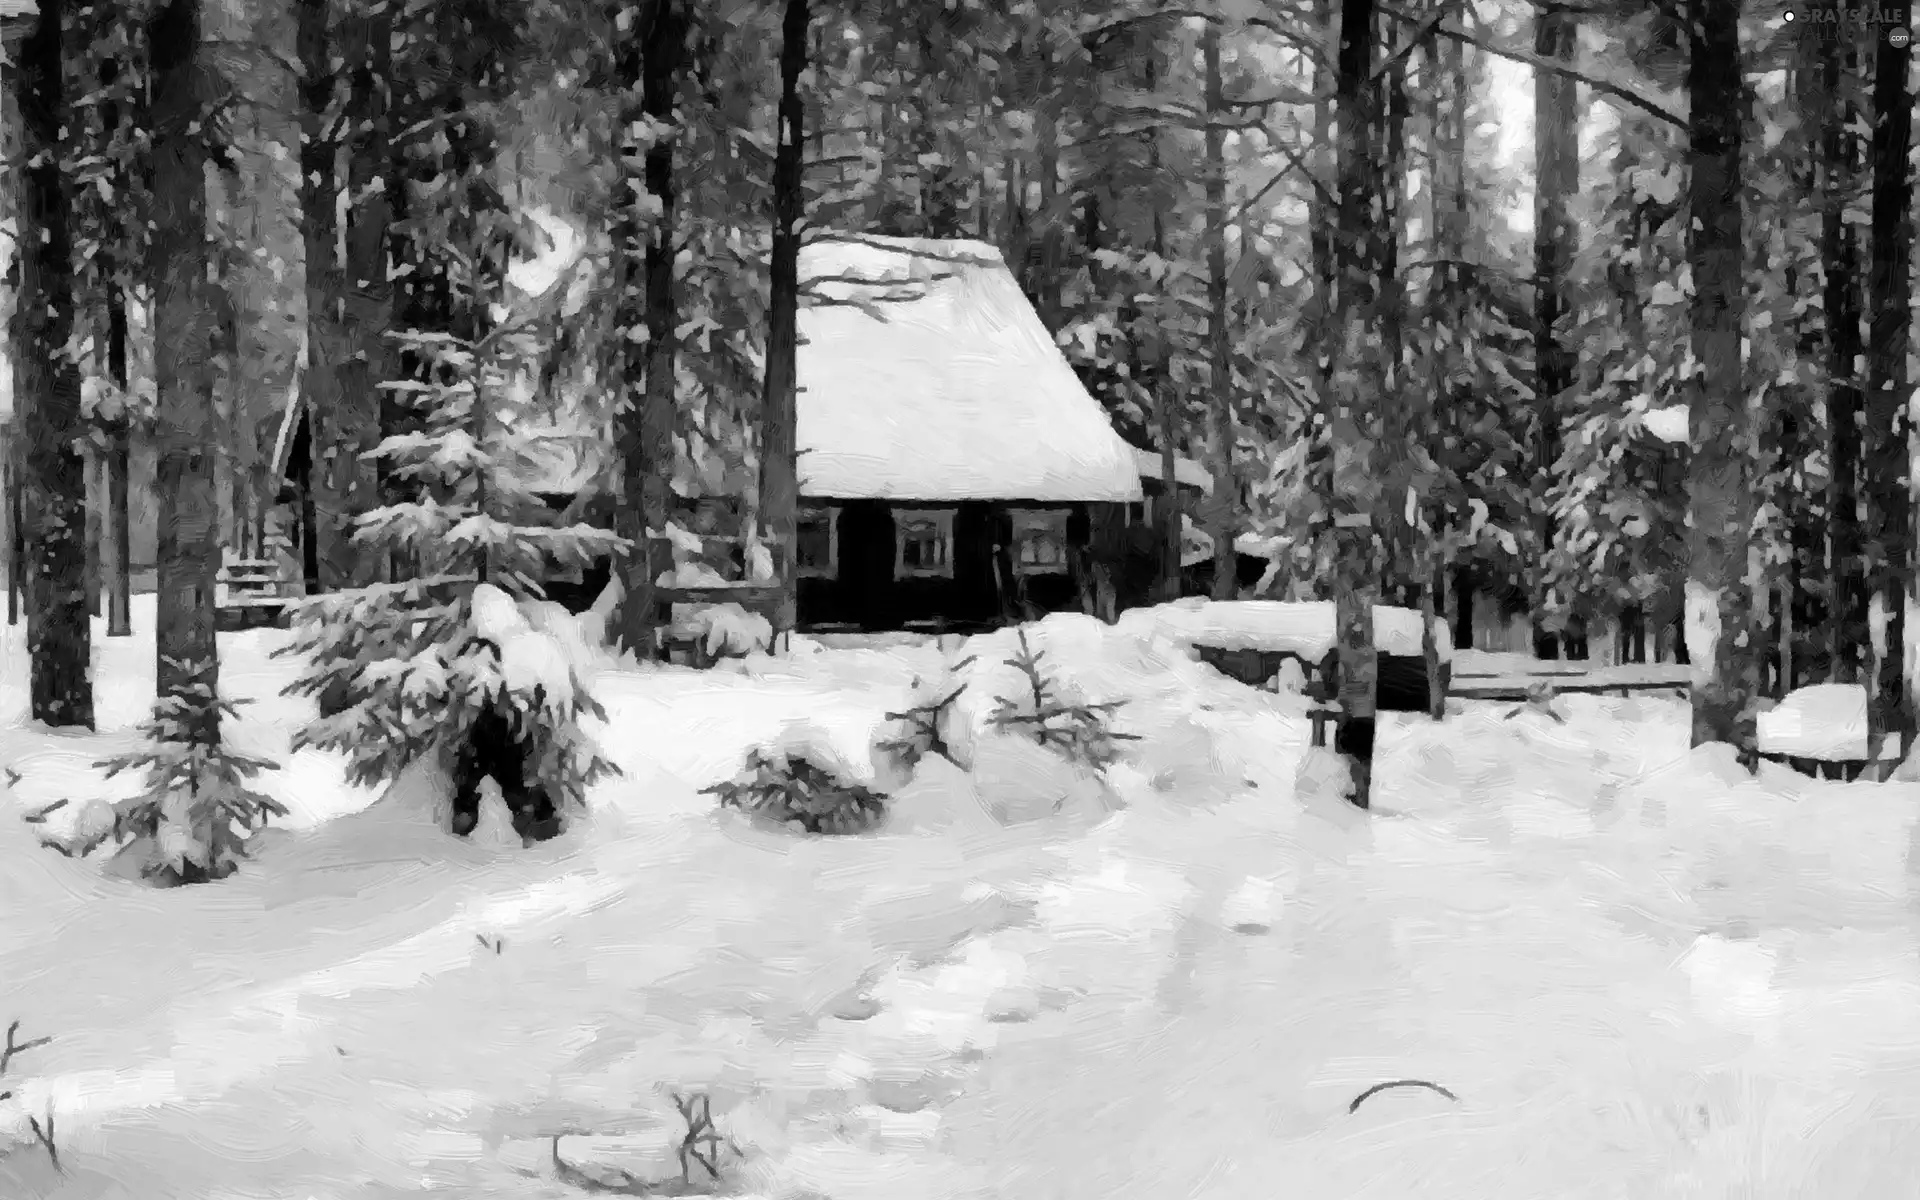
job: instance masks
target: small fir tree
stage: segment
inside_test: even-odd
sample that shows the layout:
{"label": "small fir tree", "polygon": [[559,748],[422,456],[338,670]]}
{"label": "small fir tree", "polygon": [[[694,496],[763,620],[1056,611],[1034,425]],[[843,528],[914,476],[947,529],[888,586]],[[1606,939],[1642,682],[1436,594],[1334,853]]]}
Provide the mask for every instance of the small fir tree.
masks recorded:
{"label": "small fir tree", "polygon": [[615,770],[580,727],[582,714],[605,717],[552,638],[528,626],[518,602],[541,597],[538,578],[555,568],[582,567],[622,546],[614,533],[588,524],[555,525],[524,481],[532,474],[531,449],[509,391],[538,361],[537,320],[497,326],[474,341],[443,332],[410,331],[397,336],[422,378],[387,385],[419,418],[418,430],[388,437],[372,452],[391,476],[417,485],[417,497],[378,508],[359,519],[353,537],[370,554],[419,563],[419,575],[317,598],[299,606],[290,653],[304,656],[309,665],[290,693],[338,698],[341,707],[298,734],[293,745],[346,753],[353,781],[364,785],[392,778],[417,758],[439,754],[457,776],[455,832],[463,833],[460,802],[472,806],[479,775],[493,775],[526,838],[548,836],[539,826],[581,803],[590,784]]}
{"label": "small fir tree", "polygon": [[156,702],[153,717],[143,725],[144,746],[128,754],[100,762],[108,776],[144,771],[144,786],[136,796],[119,802],[83,826],[79,853],[87,853],[108,840],[144,839],[150,849],[139,868],[144,879],[168,886],[217,880],[233,873],[245,849],[245,836],[264,825],[270,816],[286,816],[286,808],[251,786],[252,777],[273,764],[236,753],[224,745],[220,735],[221,721],[237,719],[237,704],[220,699],[207,684],[189,684],[183,694],[164,695]]}

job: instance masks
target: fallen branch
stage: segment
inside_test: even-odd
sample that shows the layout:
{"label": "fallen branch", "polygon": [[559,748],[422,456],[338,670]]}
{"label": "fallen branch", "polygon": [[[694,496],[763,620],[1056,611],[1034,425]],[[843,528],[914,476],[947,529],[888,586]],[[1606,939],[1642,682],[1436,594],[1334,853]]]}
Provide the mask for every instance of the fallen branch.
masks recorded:
{"label": "fallen branch", "polygon": [[[705,1092],[684,1096],[676,1092],[670,1096],[687,1124],[687,1131],[677,1151],[681,1167],[683,1186],[690,1186],[690,1162],[697,1161],[706,1169],[711,1179],[716,1182],[720,1180],[719,1155],[723,1148],[731,1150],[737,1157],[741,1154],[738,1146],[718,1132],[712,1120],[710,1098]],[[706,1153],[702,1153],[701,1146],[706,1146]]]}
{"label": "fallen branch", "polygon": [[1505,714],[1504,720],[1512,720],[1529,709],[1543,713],[1559,724],[1566,724],[1566,717],[1556,710],[1553,706],[1556,694],[1551,684],[1543,682],[1528,687],[1526,701],[1522,704],[1514,707]]}
{"label": "fallen branch", "polygon": [[[44,1117],[28,1116],[28,1125],[37,1143],[45,1149],[56,1172],[62,1171],[56,1143],[53,1110],[50,1102]],[[52,1039],[50,1035],[20,1043],[17,1036],[21,1023],[17,1018],[9,1026],[6,1032],[4,1047],[0,1047],[0,1076],[4,1076],[15,1056],[48,1044]],[[12,1099],[13,1091],[0,1091],[0,1100]]]}
{"label": "fallen branch", "polygon": [[54,1138],[54,1119],[52,1106],[50,1101],[44,1119],[28,1116],[28,1124],[37,1141],[45,1150],[51,1164],[57,1172],[64,1174]]}
{"label": "fallen branch", "polygon": [[69,799],[61,799],[22,816],[22,821],[29,824],[43,824],[49,815],[64,807],[69,803]]}
{"label": "fallen branch", "polygon": [[1450,1100],[1458,1102],[1458,1097],[1443,1086],[1424,1080],[1407,1079],[1390,1081],[1379,1083],[1365,1090],[1349,1104],[1349,1114],[1355,1113],[1362,1103],[1376,1094],[1390,1089],[1403,1088],[1424,1088],[1440,1094]]}
{"label": "fallen branch", "polygon": [[551,1157],[556,1176],[560,1181],[588,1193],[614,1195],[649,1195],[653,1189],[622,1168],[613,1168],[619,1177],[618,1182],[608,1183],[598,1180],[563,1160],[560,1155],[560,1141],[564,1134],[554,1134],[551,1141]]}

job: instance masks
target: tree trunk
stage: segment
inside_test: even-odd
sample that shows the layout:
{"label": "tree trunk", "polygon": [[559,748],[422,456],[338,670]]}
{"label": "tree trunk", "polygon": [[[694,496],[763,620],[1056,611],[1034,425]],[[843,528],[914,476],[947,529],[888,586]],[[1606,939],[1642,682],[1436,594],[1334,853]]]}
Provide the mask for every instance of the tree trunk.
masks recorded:
{"label": "tree trunk", "polygon": [[1448,591],[1453,620],[1453,647],[1455,651],[1474,649],[1474,578],[1472,564],[1458,564],[1453,567]]}
{"label": "tree trunk", "polygon": [[[1547,498],[1559,452],[1560,396],[1573,385],[1573,356],[1565,346],[1563,325],[1571,316],[1565,288],[1575,249],[1574,231],[1567,206],[1578,188],[1577,107],[1576,84],[1558,72],[1535,71],[1536,144],[1535,329],[1536,392],[1533,435],[1534,483],[1532,492],[1539,549],[1530,589],[1534,655],[1544,659],[1560,658],[1560,638],[1544,623],[1551,608],[1545,564],[1557,532]],[[1570,63],[1576,38],[1574,16],[1552,3],[1542,3],[1536,10],[1535,53],[1543,59]]]}
{"label": "tree trunk", "polygon": [[[1037,211],[1039,256],[1032,282],[1032,291],[1038,311],[1049,337],[1057,337],[1064,322],[1062,282],[1062,216],[1059,190],[1060,172],[1058,102],[1052,94],[1044,93],[1036,101],[1033,117],[1036,133],[1036,167],[1039,207]],[[1036,49],[1043,73],[1051,69],[1050,52],[1045,43],[1044,29],[1037,34],[1040,44]]]}
{"label": "tree trunk", "polygon": [[1760,668],[1749,635],[1753,597],[1745,586],[1753,512],[1752,423],[1746,398],[1742,345],[1745,298],[1742,269],[1741,159],[1744,92],[1738,31],[1740,0],[1701,0],[1691,31],[1689,155],[1691,174],[1688,208],[1693,234],[1688,252],[1694,288],[1691,319],[1692,350],[1698,365],[1692,382],[1686,642],[1692,669],[1693,743],[1730,742],[1746,755],[1752,751]]}
{"label": "tree trunk", "polygon": [[1207,530],[1213,542],[1212,597],[1217,600],[1233,600],[1237,590],[1233,536],[1233,511],[1236,492],[1233,469],[1234,434],[1231,348],[1229,344],[1226,243],[1226,167],[1224,159],[1224,132],[1219,123],[1226,119],[1217,23],[1207,22],[1202,35],[1207,123],[1204,135],[1208,320],[1208,436],[1213,484],[1207,507]]}
{"label": "tree trunk", "polygon": [[[1462,42],[1449,38],[1429,43],[1427,62],[1436,77],[1422,81],[1434,99],[1432,129],[1434,230],[1436,254],[1442,260],[1436,285],[1431,283],[1436,347],[1455,362],[1462,357],[1469,302],[1464,262],[1467,258],[1470,229],[1465,161],[1469,90]],[[1457,563],[1459,549],[1449,544],[1459,518],[1438,498],[1429,503],[1432,529],[1444,537],[1436,581],[1451,571],[1451,586],[1446,589],[1454,650],[1472,646],[1471,568]],[[1455,389],[1443,378],[1433,386],[1431,424],[1438,446],[1445,447],[1454,419]],[[1443,459],[1443,471],[1454,469]]]}
{"label": "tree trunk", "polygon": [[153,76],[153,228],[149,262],[154,273],[157,484],[158,498],[157,695],[179,701],[185,724],[179,734],[197,745],[217,745],[220,739],[214,585],[220,563],[219,508],[216,485],[217,437],[211,360],[217,316],[208,276],[210,256],[205,171],[207,151],[201,124],[211,101],[209,77],[200,63],[201,0],[173,0],[153,17],[149,30]]}
{"label": "tree trunk", "polygon": [[[1326,211],[1324,196],[1333,190],[1314,189],[1310,194],[1308,204],[1310,214],[1309,245],[1317,305],[1331,295],[1332,282],[1338,270],[1335,236],[1338,213]],[[1314,67],[1315,87],[1315,137],[1309,155],[1315,181],[1326,181],[1332,179],[1334,167],[1333,147],[1335,143],[1334,110],[1329,91],[1332,74],[1322,62]],[[1316,28],[1333,30],[1339,10],[1339,0],[1314,0]],[[1321,314],[1322,320],[1331,318],[1330,309]]]}
{"label": "tree trunk", "polygon": [[5,455],[4,469],[8,510],[8,626],[18,625],[21,617],[20,607],[24,594],[27,561],[25,547],[22,466],[24,455],[17,453],[16,447],[10,445],[0,449]]}
{"label": "tree trunk", "polygon": [[[1857,71],[1857,52],[1851,39],[1821,38],[1822,89],[1828,100],[1823,142],[1824,171],[1819,192],[1825,202],[1822,218],[1822,255],[1826,278],[1824,302],[1828,333],[1828,427],[1830,439],[1828,490],[1829,625],[1828,640],[1829,671],[1833,682],[1858,682],[1862,677],[1863,651],[1867,640],[1866,602],[1859,507],[1862,399],[1856,365],[1861,354],[1861,300],[1858,234],[1846,217],[1856,198],[1859,145],[1853,127],[1858,115],[1851,99]],[[1851,15],[1858,16],[1858,0],[1840,0]],[[1849,19],[1840,26],[1851,31],[1859,26]]]}
{"label": "tree trunk", "polygon": [[[626,339],[624,382],[628,405],[621,415],[620,442],[625,502],[620,509],[626,526],[618,531],[632,543],[621,558],[622,604],[618,635],[623,646],[638,657],[652,654],[655,639],[654,588],[657,575],[671,566],[664,543],[656,542],[670,518],[675,453],[677,304],[673,280],[673,246],[676,227],[673,140],[654,141],[645,152],[642,185],[656,206],[650,223],[642,229],[637,212],[628,207],[620,241],[622,329],[645,326],[645,343]],[[623,84],[638,91],[642,117],[661,127],[673,127],[688,28],[687,13],[678,0],[655,0],[651,22],[638,22],[622,44]],[[641,237],[646,238],[643,261],[635,263],[634,252]]]}
{"label": "tree trunk", "polygon": [[[1155,530],[1160,551],[1157,601],[1167,603],[1180,599],[1183,588],[1183,499],[1177,480],[1176,418],[1170,357],[1163,338],[1156,338],[1156,349],[1150,375],[1154,416],[1159,441],[1161,492],[1155,503]],[[1157,191],[1162,185],[1162,149],[1158,127],[1146,131],[1150,181]],[[1157,203],[1151,207],[1151,251],[1164,262],[1167,251],[1164,205]],[[1140,51],[1146,91],[1152,93],[1157,86],[1159,71],[1158,51],[1149,44]]]}
{"label": "tree trunk", "polygon": [[[109,637],[131,636],[130,609],[131,587],[130,473],[131,463],[131,421],[124,412],[110,430],[107,457],[107,506],[109,517],[107,632]],[[127,358],[129,332],[125,290],[117,280],[110,284],[108,300],[108,372],[124,396],[131,383]]]}
{"label": "tree trunk", "polygon": [[377,572],[377,555],[363,553],[351,540],[354,517],[378,504],[375,468],[361,456],[377,444],[378,428],[368,431],[348,408],[351,399],[341,391],[343,371],[357,348],[347,323],[348,281],[338,244],[340,235],[336,204],[340,190],[339,158],[345,113],[339,110],[336,83],[341,66],[328,26],[331,8],[330,0],[299,0],[298,29],[303,115],[300,188],[307,306],[306,365],[301,375],[301,403],[309,423],[311,453],[308,485],[315,512],[314,551],[323,592],[355,587]]}
{"label": "tree trunk", "polygon": [[952,47],[950,36],[943,29],[944,10],[924,5],[914,9],[915,34],[920,73],[916,95],[920,109],[917,114],[919,216],[924,234],[934,238],[953,238],[961,235],[961,204],[956,188],[956,168],[952,138],[945,132],[948,80],[957,64],[950,64]]}
{"label": "tree trunk", "polygon": [[760,442],[760,515],[770,531],[780,593],[775,634],[793,630],[796,614],[794,538],[796,533],[798,498],[796,444],[798,264],[805,199],[803,189],[803,106],[799,88],[806,67],[810,0],[785,0],[780,61],[781,90],[777,113],[778,135],[773,173],[773,219],[768,336],[762,398],[763,424]]}
{"label": "tree trunk", "polygon": [[19,289],[14,309],[13,360],[23,443],[19,536],[27,629],[32,719],[57,727],[94,727],[86,535],[88,530],[87,469],[74,441],[83,434],[80,365],[67,349],[75,324],[71,189],[57,158],[66,146],[67,107],[62,30],[64,0],[43,0],[32,32],[19,49],[19,69],[14,77],[26,159],[20,218]]}
{"label": "tree trunk", "polygon": [[347,352],[321,367],[333,371],[336,381],[329,390],[335,404],[330,482],[324,494],[339,509],[333,541],[323,543],[323,581],[329,589],[371,585],[383,576],[381,559],[350,542],[354,521],[380,504],[379,464],[360,457],[381,441],[382,384],[392,377],[392,349],[386,335],[394,321],[393,287],[386,276],[392,208],[388,198],[390,149],[392,4],[375,3],[357,7],[347,24],[348,90],[348,188],[351,199],[345,233],[345,259],[339,271],[322,282],[340,285],[337,327],[327,330]]}
{"label": "tree trunk", "polygon": [[[1915,724],[1914,702],[1905,670],[1906,615],[1916,595],[1913,573],[1910,382],[1908,378],[1912,289],[1912,179],[1910,168],[1914,98],[1909,88],[1910,45],[1879,37],[1874,79],[1873,173],[1868,287],[1872,317],[1867,362],[1866,426],[1872,437],[1864,465],[1869,525],[1867,542],[1870,590],[1885,617],[1885,637],[1875,638],[1873,680],[1869,713],[1869,762],[1877,762],[1885,737],[1894,736],[1903,755],[1911,751]],[[1889,10],[1892,25],[1910,28],[1911,0],[1896,0]]]}
{"label": "tree trunk", "polygon": [[1385,389],[1372,334],[1377,330],[1382,231],[1374,223],[1374,189],[1380,176],[1373,155],[1375,119],[1371,66],[1375,14],[1373,0],[1342,0],[1336,75],[1336,100],[1339,214],[1336,276],[1329,333],[1336,339],[1329,357],[1333,405],[1329,424],[1334,457],[1332,488],[1338,557],[1334,577],[1340,711],[1335,746],[1349,764],[1354,805],[1370,808],[1376,713],[1377,656],[1373,635],[1373,607],[1379,600],[1383,568],[1379,521],[1382,433],[1376,399]]}

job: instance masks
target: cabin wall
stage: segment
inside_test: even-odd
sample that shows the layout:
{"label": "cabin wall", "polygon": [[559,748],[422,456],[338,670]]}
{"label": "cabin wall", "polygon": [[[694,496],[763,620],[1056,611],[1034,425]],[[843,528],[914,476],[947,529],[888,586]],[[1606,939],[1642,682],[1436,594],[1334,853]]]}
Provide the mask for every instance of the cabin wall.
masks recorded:
{"label": "cabin wall", "polygon": [[[1002,578],[1010,591],[1023,591],[1026,602],[1042,612],[1080,609],[1080,581],[1073,567],[1064,573],[1012,576],[1010,557],[1003,557],[998,577],[995,570],[996,549],[1011,545],[1012,510],[1021,508],[1066,509],[1069,562],[1091,543],[1090,505],[1009,501],[925,502],[805,498],[804,503],[831,505],[839,508],[836,573],[831,577],[803,577],[797,581],[798,621],[803,628],[846,626],[869,631],[894,630],[921,623],[946,623],[959,626],[994,625],[1014,614],[1002,594]],[[932,510],[952,513],[951,578],[897,578],[896,511]]]}

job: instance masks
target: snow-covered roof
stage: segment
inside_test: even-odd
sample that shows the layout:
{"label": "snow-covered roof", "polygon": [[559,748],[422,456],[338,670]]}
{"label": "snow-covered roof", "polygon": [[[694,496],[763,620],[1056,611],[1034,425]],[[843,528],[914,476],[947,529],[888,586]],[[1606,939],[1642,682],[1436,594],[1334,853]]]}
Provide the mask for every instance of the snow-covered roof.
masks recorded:
{"label": "snow-covered roof", "polygon": [[[1206,495],[1211,495],[1213,483],[1211,475],[1206,468],[1188,458],[1175,456],[1175,480],[1178,485],[1196,488]],[[1136,467],[1142,479],[1157,481],[1162,478],[1162,458],[1159,452],[1133,448]]]}
{"label": "snow-covered roof", "polygon": [[803,496],[944,501],[999,498],[1055,502],[1140,500],[1138,465],[1099,404],[1086,392],[994,247],[982,243],[862,236],[816,241],[801,250],[801,276],[810,300],[799,313],[798,474]]}

